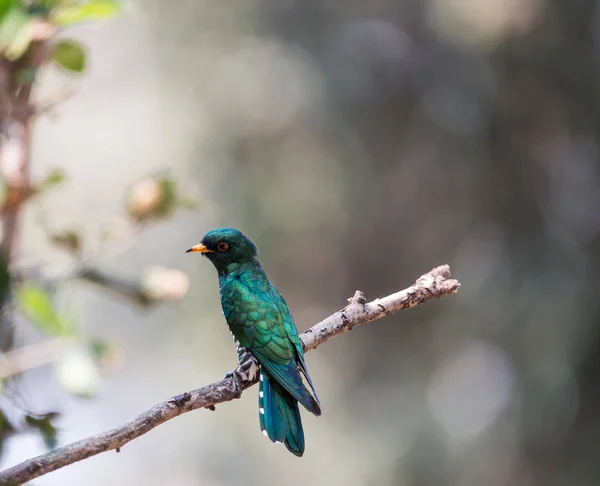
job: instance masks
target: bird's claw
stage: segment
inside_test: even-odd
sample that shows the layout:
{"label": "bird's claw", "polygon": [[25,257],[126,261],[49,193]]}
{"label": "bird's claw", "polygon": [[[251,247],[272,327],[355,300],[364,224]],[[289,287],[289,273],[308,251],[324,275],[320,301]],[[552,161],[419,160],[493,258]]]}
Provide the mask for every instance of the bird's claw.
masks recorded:
{"label": "bird's claw", "polygon": [[240,355],[239,365],[237,369],[239,375],[246,381],[253,381],[257,378],[259,370],[259,366],[257,361],[251,353],[245,352],[241,357]]}
{"label": "bird's claw", "polygon": [[252,382],[258,377],[259,367],[258,363],[252,354],[245,352],[240,357],[239,364],[236,369],[226,374],[225,379],[231,378],[235,385],[237,397],[240,397],[243,390],[243,386],[242,382]]}
{"label": "bird's claw", "polygon": [[242,397],[241,396],[243,388],[241,384],[239,378],[240,372],[240,368],[239,366],[234,370],[232,371],[227,373],[224,378],[227,379],[231,378],[234,383],[235,387],[235,390],[236,398]]}
{"label": "bird's claw", "polygon": [[252,357],[251,361],[250,362],[248,373],[248,379],[252,381],[253,381],[258,377],[259,369],[260,369],[258,364],[254,358]]}

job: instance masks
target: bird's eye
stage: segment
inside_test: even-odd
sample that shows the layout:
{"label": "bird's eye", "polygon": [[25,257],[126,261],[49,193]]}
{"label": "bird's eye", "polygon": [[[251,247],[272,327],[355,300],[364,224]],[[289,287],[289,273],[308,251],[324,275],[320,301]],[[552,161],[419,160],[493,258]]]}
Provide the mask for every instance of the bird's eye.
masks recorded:
{"label": "bird's eye", "polygon": [[223,241],[218,243],[217,248],[220,252],[223,252],[227,250],[229,246],[226,242]]}

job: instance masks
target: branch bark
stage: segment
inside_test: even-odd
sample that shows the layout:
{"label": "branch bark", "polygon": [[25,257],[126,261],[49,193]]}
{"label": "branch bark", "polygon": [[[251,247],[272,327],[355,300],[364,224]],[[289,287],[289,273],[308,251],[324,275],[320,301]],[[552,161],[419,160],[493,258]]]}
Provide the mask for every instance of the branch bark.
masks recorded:
{"label": "branch bark", "polygon": [[[202,408],[214,409],[215,405],[240,398],[242,391],[257,383],[257,377],[250,379],[242,372],[236,370],[228,374],[223,380],[193,391],[184,393],[157,404],[132,420],[119,427],[81,440],[47,453],[43,454],[0,472],[0,485],[19,485],[60,468],[103,452],[115,449],[119,451],[122,446],[167,421],[187,412]],[[303,333],[301,337],[305,351],[310,351],[326,341],[359,325],[374,321],[397,311],[418,305],[428,300],[457,292],[460,286],[459,282],[450,278],[450,270],[448,265],[442,265],[420,277],[412,286],[388,296],[367,303],[362,292],[357,291],[345,308],[328,317]]]}
{"label": "branch bark", "polygon": [[[31,132],[34,111],[31,105],[31,96],[36,72],[48,57],[48,47],[45,40],[36,40],[30,45],[27,55],[14,63],[2,58],[0,65],[0,132],[2,136],[0,158],[0,170],[7,193],[2,209],[2,239],[0,243],[0,249],[6,261],[10,262],[16,245],[20,211],[23,202],[34,193],[30,181],[29,167]],[[33,80],[23,83],[19,82],[17,74],[19,70],[31,70]]]}

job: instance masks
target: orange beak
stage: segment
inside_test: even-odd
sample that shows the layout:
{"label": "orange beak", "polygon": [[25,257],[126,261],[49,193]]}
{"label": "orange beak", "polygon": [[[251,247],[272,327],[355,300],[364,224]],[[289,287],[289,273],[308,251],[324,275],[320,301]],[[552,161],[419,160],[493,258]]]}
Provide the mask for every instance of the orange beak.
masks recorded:
{"label": "orange beak", "polygon": [[194,246],[185,251],[187,252],[186,253],[192,252],[209,253],[214,251],[209,249],[204,245],[205,244],[200,243],[200,244]]}

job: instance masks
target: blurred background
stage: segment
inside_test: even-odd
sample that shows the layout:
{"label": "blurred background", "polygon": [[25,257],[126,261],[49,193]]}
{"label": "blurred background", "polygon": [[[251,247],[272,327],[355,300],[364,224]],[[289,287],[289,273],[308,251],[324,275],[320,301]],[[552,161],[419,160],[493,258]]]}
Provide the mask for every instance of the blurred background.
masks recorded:
{"label": "blurred background", "polygon": [[[402,289],[433,267],[447,262],[462,285],[459,293],[362,327],[328,342],[306,358],[324,407],[320,419],[303,412],[308,451],[301,460],[260,436],[255,387],[236,402],[180,416],[114,452],[102,454],[34,480],[34,485],[224,485],[576,486],[599,485],[600,399],[599,317],[600,221],[600,2],[569,0],[384,0],[361,2],[247,0],[243,2],[135,0],[111,19],[77,25],[62,33],[86,47],[86,70],[77,77],[51,65],[40,68],[32,97],[40,104],[71,94],[34,122],[30,166],[34,180],[60,168],[62,184],[27,203],[10,270],[27,276],[19,294],[23,310],[9,327],[15,331],[4,350],[32,349],[33,369],[8,378],[0,401],[6,421],[0,468],[5,468],[48,450],[44,440],[62,445],[123,423],[161,400],[222,378],[237,363],[234,347],[220,311],[215,270],[206,260],[183,252],[214,226],[235,226],[257,243],[263,267],[288,301],[301,332],[343,306],[357,288],[370,299]],[[33,323],[41,306],[98,351],[96,358],[70,346],[65,354],[60,331]],[[157,216],[155,201],[166,193],[179,202]],[[39,431],[22,427],[24,412]]]}

